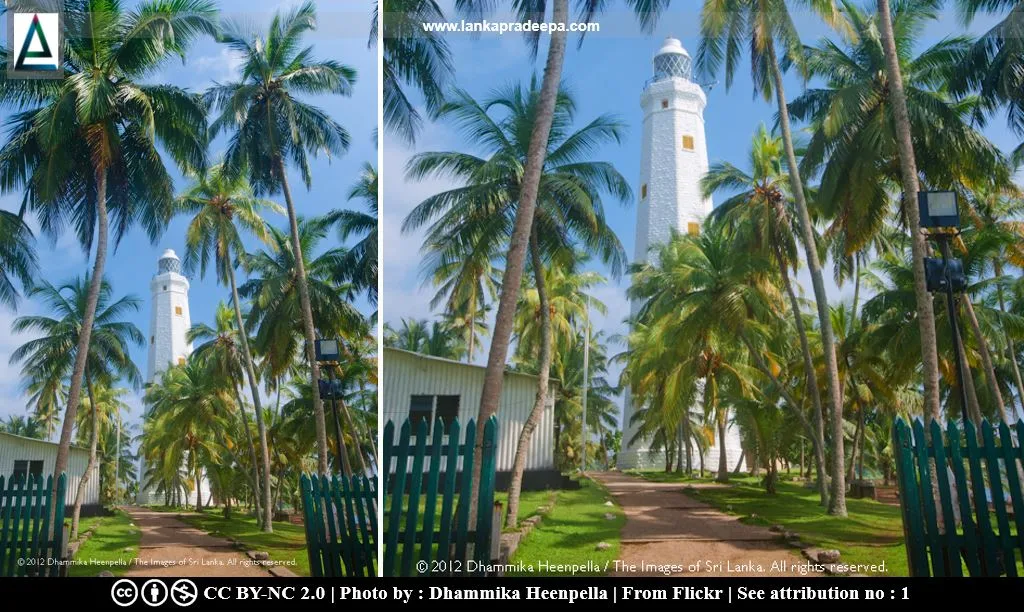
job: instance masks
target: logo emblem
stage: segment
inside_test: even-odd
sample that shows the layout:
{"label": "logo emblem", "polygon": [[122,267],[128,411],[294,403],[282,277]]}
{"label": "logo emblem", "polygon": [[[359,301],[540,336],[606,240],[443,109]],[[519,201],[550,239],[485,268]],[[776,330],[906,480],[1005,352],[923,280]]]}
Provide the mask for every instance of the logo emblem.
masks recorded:
{"label": "logo emblem", "polygon": [[111,589],[111,594],[113,602],[120,607],[128,607],[135,603],[139,595],[138,588],[132,580],[126,579],[120,579],[115,582]]}
{"label": "logo emblem", "polygon": [[173,602],[181,607],[187,607],[194,603],[198,597],[198,589],[193,581],[186,579],[180,579],[174,582],[170,590],[170,597]]}
{"label": "logo emblem", "polygon": [[155,607],[159,606],[166,602],[169,592],[167,585],[162,581],[158,579],[150,579],[143,584],[140,590],[140,596],[143,601],[150,606]]}
{"label": "logo emblem", "polygon": [[12,12],[8,14],[9,24],[8,32],[11,50],[8,63],[8,78],[58,78],[62,77],[61,60],[61,19],[59,13],[32,12]]}

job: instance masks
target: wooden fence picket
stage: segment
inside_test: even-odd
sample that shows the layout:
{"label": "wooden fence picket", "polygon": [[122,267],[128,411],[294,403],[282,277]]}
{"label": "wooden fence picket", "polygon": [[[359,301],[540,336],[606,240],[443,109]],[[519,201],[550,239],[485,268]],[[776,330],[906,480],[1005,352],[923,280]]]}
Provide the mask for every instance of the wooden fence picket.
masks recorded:
{"label": "wooden fence picket", "polygon": [[965,423],[962,432],[955,422],[948,423],[944,436],[940,424],[932,421],[925,436],[925,426],[918,419],[910,426],[898,417],[893,430],[898,482],[909,568],[912,576],[961,576],[965,565],[970,576],[1018,576],[1018,563],[1024,561],[1024,485],[1021,481],[1021,470],[1024,465],[1024,420],[1016,424],[1016,441],[1010,427],[1005,422],[996,427],[983,420],[979,430],[972,421]]}
{"label": "wooden fence picket", "polygon": [[448,422],[438,418],[430,428],[426,421],[418,421],[414,427],[408,420],[401,425],[398,442],[393,441],[395,427],[391,422],[386,426],[384,435],[385,507],[384,529],[386,533],[383,572],[384,576],[405,576],[431,574],[467,575],[470,561],[491,562],[496,456],[498,437],[498,420],[492,416],[485,424],[481,448],[481,476],[477,492],[478,510],[475,522],[471,526],[469,510],[477,436],[475,423],[472,419],[463,427],[456,418]]}

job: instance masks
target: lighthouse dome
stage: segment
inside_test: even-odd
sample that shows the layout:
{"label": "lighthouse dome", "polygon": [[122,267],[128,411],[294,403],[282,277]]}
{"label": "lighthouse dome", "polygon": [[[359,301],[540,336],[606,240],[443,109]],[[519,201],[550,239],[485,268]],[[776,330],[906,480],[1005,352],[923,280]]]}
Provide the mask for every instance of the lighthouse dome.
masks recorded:
{"label": "lighthouse dome", "polygon": [[681,78],[689,81],[692,80],[692,58],[678,39],[670,36],[665,39],[662,45],[653,58],[654,77],[655,81],[673,78]]}
{"label": "lighthouse dome", "polygon": [[181,264],[180,260],[176,254],[172,249],[166,249],[160,258],[158,264],[158,273],[161,274],[172,272],[181,274]]}

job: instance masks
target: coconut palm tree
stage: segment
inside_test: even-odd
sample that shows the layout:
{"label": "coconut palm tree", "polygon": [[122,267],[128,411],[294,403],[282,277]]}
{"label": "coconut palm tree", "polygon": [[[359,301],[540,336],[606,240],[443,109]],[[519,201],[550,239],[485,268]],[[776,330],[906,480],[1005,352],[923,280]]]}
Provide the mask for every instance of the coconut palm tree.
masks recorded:
{"label": "coconut palm tree", "polygon": [[[193,215],[186,232],[184,266],[187,271],[198,270],[202,279],[209,264],[214,264],[218,281],[230,287],[236,330],[245,330],[235,274],[236,259],[245,252],[242,236],[243,231],[268,245],[270,240],[268,226],[262,215],[269,212],[284,212],[276,203],[254,197],[243,173],[229,175],[223,165],[217,165],[197,176],[195,181],[176,201],[176,207],[180,212]],[[261,486],[263,496],[262,505],[264,514],[260,521],[264,532],[272,532],[272,509],[270,505],[270,492],[269,455],[266,430],[262,417],[262,405],[253,360],[246,333],[238,333],[237,337],[242,359],[241,364],[248,381],[256,416],[263,480]]]}
{"label": "coconut palm tree", "polygon": [[362,234],[361,238],[349,249],[346,261],[342,265],[345,272],[342,282],[350,282],[356,290],[366,292],[371,304],[376,305],[378,296],[378,177],[376,169],[369,163],[365,163],[358,182],[349,191],[348,198],[361,200],[368,212],[362,212],[346,209],[334,211],[325,215],[325,221],[330,224],[337,224],[341,241],[346,241],[352,234]]}
{"label": "coconut palm tree", "polygon": [[6,433],[23,437],[42,440],[46,439],[47,435],[44,424],[32,416],[16,415],[8,415],[6,422],[0,422],[0,432]]}
{"label": "coconut palm tree", "polygon": [[216,8],[209,0],[144,1],[130,12],[113,0],[63,0],[63,79],[40,81],[6,79],[10,53],[0,49],[0,105],[9,111],[7,144],[0,150],[0,193],[21,192],[45,234],[56,236],[70,228],[87,252],[96,247],[83,319],[83,333],[79,336],[55,465],[55,475],[67,470],[68,454],[80,399],[108,247],[108,233],[112,223],[115,245],[135,223],[143,226],[152,240],[158,237],[169,220],[174,184],[163,160],[166,153],[182,170],[197,170],[206,164],[206,119],[201,99],[176,86],[143,82],[170,58],[183,56],[196,37],[216,34]]}
{"label": "coconut palm tree", "polygon": [[30,286],[38,264],[33,247],[34,238],[32,232],[18,215],[0,209],[0,303],[12,309],[16,307],[19,295],[15,281],[26,287]]}
{"label": "coconut palm tree", "polygon": [[[223,303],[219,303],[215,315],[215,328],[205,324],[194,324],[185,336],[189,342],[198,343],[193,352],[194,357],[219,379],[229,383],[238,407],[239,426],[247,442],[252,471],[251,482],[257,513],[257,521],[262,528],[268,514],[264,512],[266,500],[263,493],[269,485],[269,477],[260,475],[267,472],[269,463],[258,460],[245,407],[246,403],[241,393],[241,382],[244,376],[246,355],[243,351],[235,310]],[[265,436],[261,443],[261,451],[268,449]],[[255,417],[262,420],[262,414]],[[254,397],[260,392],[257,388]],[[269,456],[268,452],[260,457]]]}
{"label": "coconut palm tree", "polygon": [[[306,295],[313,316],[314,332],[325,338],[364,333],[366,326],[365,318],[345,299],[351,290],[351,286],[335,282],[341,276],[347,252],[344,248],[335,247],[316,254],[319,246],[327,237],[330,229],[323,219],[305,219],[300,217],[297,222],[300,258],[306,262],[304,267],[299,267],[290,235],[273,227],[269,228],[269,249],[241,255],[242,265],[251,273],[248,279],[239,289],[240,296],[251,301],[246,323],[247,328],[256,330],[255,347],[267,362],[268,374],[273,378],[281,376],[294,365],[294,356],[304,350],[303,343],[307,337],[302,312],[305,308],[302,294]],[[306,284],[296,282],[303,269],[306,275]],[[313,393],[315,415],[318,395]],[[300,286],[306,286],[306,291],[300,291]]]}
{"label": "coconut palm tree", "polygon": [[[994,13],[1006,11],[1002,19],[979,37],[965,57],[962,65],[952,83],[955,93],[961,95],[969,91],[977,91],[990,111],[1006,105],[1009,126],[1020,135],[1024,135],[1024,18],[1024,3],[1020,0],[957,0],[962,19],[966,25],[973,21],[979,12]],[[1012,152],[1017,163],[1024,162],[1024,142]]]}
{"label": "coconut palm tree", "polygon": [[[913,140],[907,96],[905,90],[892,13],[889,0],[877,0],[879,38],[884,53],[889,95],[892,101],[892,114],[900,163],[902,195],[905,202],[913,203],[917,201],[919,187],[919,175]],[[920,227],[920,215],[916,206],[911,205],[904,208],[911,234],[911,249],[917,317],[920,330],[924,388],[926,400],[925,419],[929,422],[940,415],[939,378],[935,314],[931,297],[927,290],[924,266],[924,259],[929,251],[922,233],[916,230]],[[903,2],[898,6],[908,12],[914,11],[912,3]]]}
{"label": "coconut palm tree", "polygon": [[[17,348],[10,356],[10,364],[22,363],[22,374],[37,406],[55,405],[63,394],[63,388],[73,377],[88,315],[92,283],[89,277],[75,279],[58,286],[42,280],[29,291],[28,296],[41,301],[55,316],[35,315],[18,317],[12,324],[12,333],[30,333],[36,337]],[[141,386],[142,378],[129,353],[131,345],[144,346],[144,336],[136,326],[122,318],[139,309],[142,300],[130,295],[114,300],[111,285],[103,281],[95,304],[84,374],[87,395],[91,408],[99,405],[93,387],[96,382],[109,387],[116,381],[124,381],[136,388]],[[100,425],[95,422],[99,412],[90,408],[92,436],[90,440],[90,459],[85,475],[79,480],[72,511],[72,533],[77,535],[78,522],[88,480],[96,463],[96,453]]]}
{"label": "coconut palm tree", "polygon": [[[500,90],[491,98],[480,103],[464,91],[457,91],[439,112],[439,117],[452,119],[462,129],[487,145],[485,157],[455,152],[422,153],[413,157],[408,164],[408,176],[419,179],[431,176],[453,175],[465,181],[466,186],[434,195],[415,207],[402,224],[405,231],[428,224],[427,251],[438,251],[439,263],[446,264],[455,260],[486,261],[498,256],[513,237],[513,221],[523,203],[525,170],[529,164],[529,144],[524,137],[538,120],[542,101],[534,79],[528,89],[516,84]],[[624,268],[625,254],[615,234],[605,223],[602,196],[606,194],[624,204],[633,199],[628,183],[610,163],[588,160],[587,152],[600,144],[621,141],[621,125],[609,116],[600,116],[579,130],[573,130],[575,103],[569,92],[561,92],[556,103],[533,218],[534,229],[529,237],[530,262],[538,298],[540,332],[538,384],[534,407],[523,428],[511,478],[508,519],[512,525],[516,522],[519,487],[529,441],[546,404],[552,345],[549,296],[542,272],[546,265],[560,265],[552,257],[571,263],[577,246],[600,255],[616,275]]]}
{"label": "coconut palm tree", "polygon": [[319,371],[314,352],[316,329],[297,213],[287,174],[289,161],[298,167],[307,189],[311,184],[309,158],[322,152],[328,155],[341,155],[348,149],[349,133],[320,109],[303,102],[296,94],[349,96],[357,75],[353,69],[333,60],[314,61],[311,47],[301,47],[302,36],[317,26],[315,3],[308,0],[285,14],[276,13],[265,35],[251,31],[236,24],[227,25],[220,36],[220,41],[244,57],[239,81],[212,86],[205,95],[207,105],[222,112],[210,125],[211,137],[228,133],[230,137],[223,164],[230,175],[246,173],[256,195],[282,192],[286,202],[290,229],[290,242],[300,308],[293,314],[302,321],[306,357],[310,370],[313,393],[313,414],[317,429],[318,469],[322,474],[327,472],[327,442],[323,408],[318,389]]}
{"label": "coconut palm tree", "polygon": [[[696,60],[699,67],[707,74],[715,74],[724,62],[727,89],[731,84],[744,47],[749,42],[754,85],[767,101],[774,94],[779,113],[779,122],[800,235],[811,280],[822,338],[829,392],[833,442],[836,457],[842,458],[842,399],[836,364],[834,334],[831,328],[821,264],[804,186],[797,160],[784,87],[781,61],[786,59],[800,63],[798,35],[786,2],[782,0],[705,0],[701,16],[701,41]],[[847,516],[842,461],[832,461],[832,490],[829,513],[840,516]],[[833,0],[806,0],[803,4],[830,23],[840,23],[839,12]]]}
{"label": "coconut palm tree", "polygon": [[183,465],[187,467],[189,477],[193,478],[196,491],[196,512],[203,508],[201,483],[205,466],[219,464],[226,450],[233,446],[233,440],[225,433],[229,431],[229,415],[235,404],[230,390],[219,377],[215,376],[197,359],[191,357],[185,364],[172,366],[162,373],[159,381],[147,389],[144,400],[149,407],[149,415],[145,424],[142,452],[148,463],[164,473],[177,473]]}
{"label": "coconut palm tree", "polygon": [[[668,244],[655,247],[654,262],[633,265],[634,283],[629,296],[644,303],[635,319],[641,328],[631,336],[631,350],[641,346],[644,353],[629,372],[630,385],[636,382],[642,395],[658,389],[668,397],[694,398],[698,393],[702,398],[705,417],[716,426],[719,452],[718,480],[727,482],[729,475],[725,443],[729,403],[722,400],[730,394],[750,398],[753,392],[754,370],[747,363],[747,355],[737,337],[750,313],[750,304],[761,299],[757,294],[766,287],[756,285],[758,273],[765,274],[764,261],[755,255],[737,252],[728,225],[712,218],[707,221],[698,235],[673,234]],[[692,401],[679,403],[676,411],[689,409]]]}
{"label": "coconut palm tree", "polygon": [[[76,493],[76,503],[72,516],[72,528],[70,538],[77,538],[81,504],[85,489],[85,484],[97,463],[97,454],[99,450],[100,441],[107,438],[110,432],[116,429],[121,413],[130,409],[124,398],[128,393],[129,389],[111,386],[110,381],[101,379],[93,386],[90,393],[83,403],[84,411],[79,413],[79,420],[77,424],[77,442],[81,445],[87,445],[89,449],[89,460],[86,470],[86,475],[81,478]],[[105,451],[103,460],[105,464]]]}
{"label": "coconut palm tree", "polygon": [[[715,209],[711,215],[725,220],[736,229],[739,240],[744,246],[774,261],[790,304],[790,309],[800,343],[808,396],[812,402],[814,429],[811,440],[819,472],[826,471],[824,417],[817,377],[814,373],[813,358],[800,302],[789,275],[799,267],[799,248],[795,238],[798,232],[794,226],[788,174],[782,138],[769,133],[763,123],[753,137],[749,155],[750,173],[728,162],[716,162],[701,181],[702,189],[707,197],[718,191],[728,191],[732,195]],[[825,478],[818,478],[820,500],[823,506],[828,507],[829,495]]]}
{"label": "coconut palm tree", "polygon": [[[444,89],[453,72],[453,65],[447,41],[439,33],[426,30],[423,24],[442,22],[446,19],[436,0],[383,0],[383,99],[384,125],[407,143],[413,143],[422,121],[412,101],[403,90],[403,83],[415,87],[423,97],[428,112],[435,113],[444,101]],[[377,44],[380,3],[375,1],[371,25],[370,46]]]}
{"label": "coconut palm tree", "polygon": [[396,329],[388,324],[384,325],[384,345],[390,347],[433,356],[456,360],[461,358],[463,350],[461,338],[446,321],[419,319],[410,319],[402,318],[401,327]]}

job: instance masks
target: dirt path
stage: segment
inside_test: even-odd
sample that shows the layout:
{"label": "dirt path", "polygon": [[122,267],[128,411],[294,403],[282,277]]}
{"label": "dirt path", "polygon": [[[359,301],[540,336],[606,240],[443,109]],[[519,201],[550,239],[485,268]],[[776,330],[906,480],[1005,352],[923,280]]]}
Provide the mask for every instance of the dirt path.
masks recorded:
{"label": "dirt path", "polygon": [[125,575],[129,576],[179,577],[268,577],[270,572],[254,564],[228,541],[195,528],[177,519],[173,514],[155,511],[140,507],[126,507],[124,509],[141,531],[140,554]]}
{"label": "dirt path", "polygon": [[[647,576],[762,576],[779,577],[804,575],[793,566],[803,566],[807,563],[796,551],[785,546],[776,534],[763,527],[740,523],[737,517],[728,515],[683,493],[680,483],[657,483],[616,472],[590,474],[598,481],[605,485],[626,514],[626,523],[621,534],[620,568],[616,575]],[[696,488],[722,486],[710,484],[698,484]]]}

